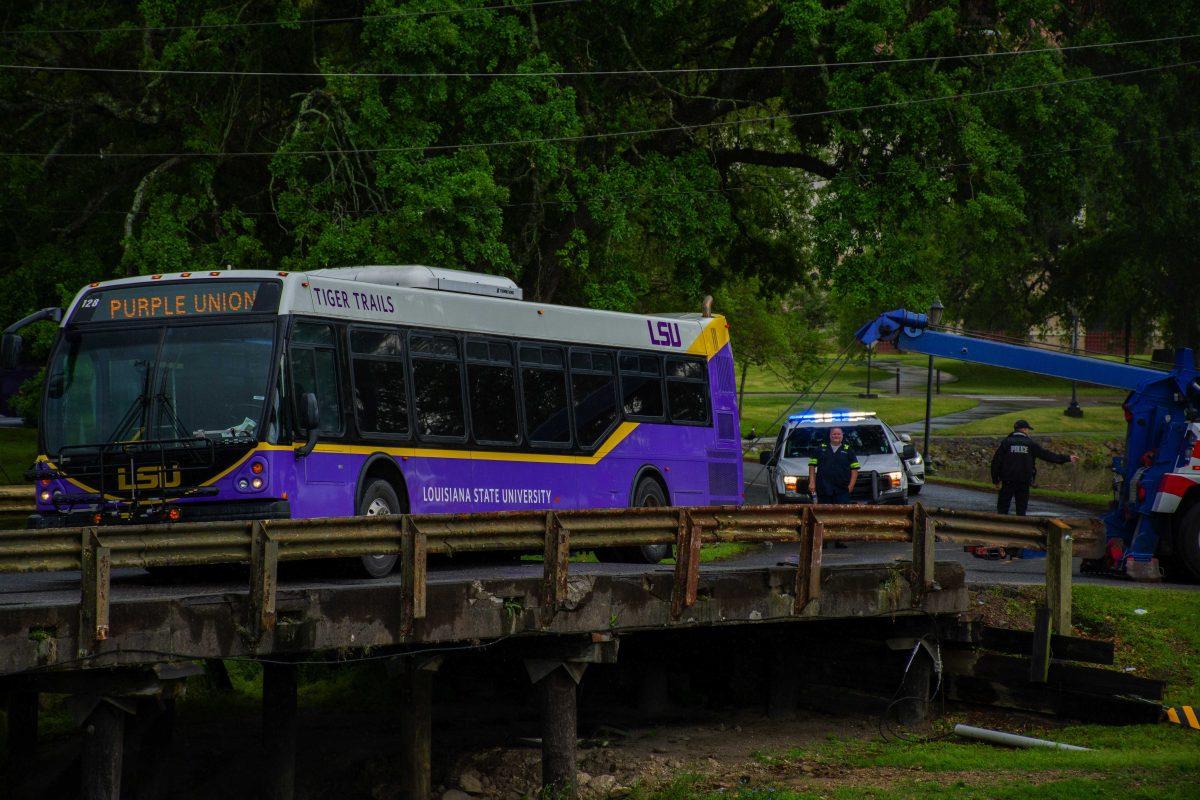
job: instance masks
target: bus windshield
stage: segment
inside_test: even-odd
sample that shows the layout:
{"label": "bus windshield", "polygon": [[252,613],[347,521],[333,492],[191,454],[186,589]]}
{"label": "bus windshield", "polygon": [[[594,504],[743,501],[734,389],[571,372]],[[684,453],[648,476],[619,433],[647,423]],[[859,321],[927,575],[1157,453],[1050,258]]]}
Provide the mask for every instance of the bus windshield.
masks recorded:
{"label": "bus windshield", "polygon": [[48,369],[43,427],[47,454],[57,454],[65,447],[125,442],[205,438],[217,444],[248,444],[257,441],[264,411],[275,332],[274,322],[67,331]]}

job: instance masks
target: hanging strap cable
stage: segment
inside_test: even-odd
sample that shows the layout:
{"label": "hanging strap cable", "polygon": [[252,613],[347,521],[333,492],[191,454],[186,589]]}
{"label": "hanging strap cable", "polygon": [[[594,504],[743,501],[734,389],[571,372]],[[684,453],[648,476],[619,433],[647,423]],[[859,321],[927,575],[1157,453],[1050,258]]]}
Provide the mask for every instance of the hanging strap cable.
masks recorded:
{"label": "hanging strap cable", "polygon": [[[768,425],[765,430],[769,431],[783,420],[821,379],[827,373],[832,369],[834,370],[819,392],[815,395],[807,407],[802,413],[807,415],[823,396],[849,360],[849,351],[857,343],[851,340],[813,380],[807,387],[798,394],[795,400]],[[750,483],[752,486],[756,484],[766,465],[760,463],[758,469]],[[749,449],[754,440],[743,447],[743,457]]]}

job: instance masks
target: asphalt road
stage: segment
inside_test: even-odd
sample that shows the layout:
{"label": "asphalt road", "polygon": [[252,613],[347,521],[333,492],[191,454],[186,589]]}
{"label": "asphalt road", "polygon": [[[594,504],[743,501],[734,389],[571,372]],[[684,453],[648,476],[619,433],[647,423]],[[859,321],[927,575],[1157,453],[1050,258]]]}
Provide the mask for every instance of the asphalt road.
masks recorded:
{"label": "asphalt road", "polygon": [[[116,602],[148,597],[195,597],[243,590],[247,583],[246,569],[233,567],[176,571],[165,577],[132,568],[113,571],[111,599]],[[79,572],[60,572],[0,576],[0,605],[78,603]],[[1044,559],[987,561],[968,555],[958,545],[938,544],[937,560],[960,562],[966,570],[969,584],[1040,584],[1044,582]],[[540,574],[541,564],[461,562],[442,561],[430,564],[430,582],[505,578]],[[280,589],[311,589],[367,581],[326,562],[281,564]],[[910,545],[893,543],[858,543],[843,549],[828,548],[823,555],[824,563],[832,565],[874,564],[910,559]],[[985,511],[994,510],[994,494],[932,483],[924,488],[920,498],[926,505]],[[794,561],[797,552],[794,544],[759,547],[739,558],[708,565],[704,569],[759,567]],[[581,574],[636,574],[651,569],[672,569],[628,564],[578,564],[571,569]],[[758,475],[757,465],[747,465],[747,502],[765,503],[765,470]],[[1031,514],[1055,516],[1079,516],[1079,509],[1042,501],[1032,501]],[[1122,581],[1078,575],[1078,564],[1076,560],[1076,581],[1083,583],[1118,584]],[[1162,584],[1153,585],[1200,589],[1200,585]],[[398,585],[398,573],[384,580]]]}

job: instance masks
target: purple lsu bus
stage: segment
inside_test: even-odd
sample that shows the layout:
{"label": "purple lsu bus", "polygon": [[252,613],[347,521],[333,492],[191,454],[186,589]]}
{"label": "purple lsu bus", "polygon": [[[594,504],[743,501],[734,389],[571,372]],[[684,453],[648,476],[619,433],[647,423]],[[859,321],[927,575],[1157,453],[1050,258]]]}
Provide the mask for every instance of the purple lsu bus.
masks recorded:
{"label": "purple lsu bus", "polygon": [[[741,504],[743,496],[738,417],[728,325],[718,314],[637,315],[525,302],[513,282],[493,276],[419,266],[368,266],[295,273],[232,271],[149,276],[90,284],[64,312],[51,308],[27,318],[62,320],[46,376],[33,526],[50,527],[393,514],[674,505]],[[606,555],[654,563],[668,554],[665,544]],[[364,557],[368,574],[386,575],[396,557]],[[10,332],[4,351],[20,347]]]}

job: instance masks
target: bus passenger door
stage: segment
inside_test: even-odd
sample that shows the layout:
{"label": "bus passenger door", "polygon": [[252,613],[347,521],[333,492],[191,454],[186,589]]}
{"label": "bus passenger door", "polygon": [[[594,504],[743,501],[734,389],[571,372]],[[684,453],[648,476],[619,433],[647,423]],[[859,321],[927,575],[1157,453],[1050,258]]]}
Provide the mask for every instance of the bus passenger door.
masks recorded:
{"label": "bus passenger door", "polygon": [[[336,329],[330,324],[297,320],[293,329],[290,347],[290,360],[294,402],[310,392],[316,395],[320,412],[319,436],[321,440],[341,437],[345,432],[345,416],[339,390],[339,366]],[[349,461],[350,455],[322,442],[310,453],[298,460],[296,476],[296,492],[291,504],[293,517],[351,516],[356,512],[353,490],[357,475]]]}

